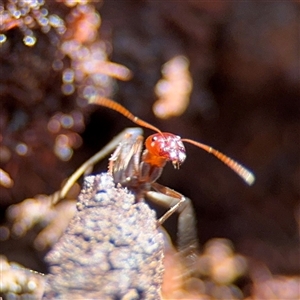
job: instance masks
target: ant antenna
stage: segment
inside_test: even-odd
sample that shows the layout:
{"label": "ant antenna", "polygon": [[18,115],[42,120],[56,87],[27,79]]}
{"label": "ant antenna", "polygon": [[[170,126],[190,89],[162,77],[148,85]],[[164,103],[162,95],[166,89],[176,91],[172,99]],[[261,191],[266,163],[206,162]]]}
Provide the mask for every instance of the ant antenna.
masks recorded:
{"label": "ant antenna", "polygon": [[97,104],[111,109],[116,111],[120,113],[126,117],[133,122],[140,126],[144,127],[162,134],[162,133],[158,128],[135,116],[128,110],[118,103],[114,101],[104,97],[97,96],[90,102],[93,104]]}
{"label": "ant antenna", "polygon": [[189,143],[194,145],[202,149],[218,158],[221,161],[230,168],[244,180],[248,185],[252,185],[255,181],[255,177],[252,172],[251,172],[244,167],[243,166],[227,156],[215,149],[207,145],[188,139],[181,139],[181,141]]}
{"label": "ant antenna", "polygon": [[[224,154],[213,148],[209,146],[193,140],[189,139],[181,139],[182,142],[186,142],[196,146],[215,156],[226,165],[230,168],[244,180],[248,185],[252,185],[255,181],[255,177],[252,172],[248,170],[240,164],[235,161]],[[97,104],[109,108],[118,112],[126,117],[133,122],[138,125],[149,129],[157,132],[163,136],[164,135],[158,128],[135,116],[128,110],[118,103],[114,101],[104,97],[96,96],[90,102],[93,104]]]}

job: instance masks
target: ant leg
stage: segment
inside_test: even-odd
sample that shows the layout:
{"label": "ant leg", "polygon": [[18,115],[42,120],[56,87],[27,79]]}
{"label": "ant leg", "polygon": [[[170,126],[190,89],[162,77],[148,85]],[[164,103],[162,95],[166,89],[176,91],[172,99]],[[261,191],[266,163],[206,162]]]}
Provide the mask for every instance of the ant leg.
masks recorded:
{"label": "ant leg", "polygon": [[193,206],[192,205],[191,200],[185,197],[179,193],[169,188],[163,186],[157,183],[153,183],[152,187],[159,192],[155,192],[151,191],[146,194],[154,203],[170,208],[158,221],[158,224],[161,225],[165,221],[175,212],[179,213],[178,220],[178,227],[177,238],[178,250],[180,254],[184,259],[185,265],[188,268],[189,272],[193,272],[194,267],[197,254],[199,247],[196,228],[196,220]]}
{"label": "ant leg", "polygon": [[124,138],[125,134],[132,134],[136,135],[138,134],[142,134],[142,130],[139,128],[126,128],[111,141],[101,150],[94,155],[85,162],[70,176],[62,188],[51,196],[52,197],[51,202],[52,205],[56,204],[60,200],[64,198],[70,189],[79,178],[83,174],[110,153],[116,148],[117,148],[120,143]]}

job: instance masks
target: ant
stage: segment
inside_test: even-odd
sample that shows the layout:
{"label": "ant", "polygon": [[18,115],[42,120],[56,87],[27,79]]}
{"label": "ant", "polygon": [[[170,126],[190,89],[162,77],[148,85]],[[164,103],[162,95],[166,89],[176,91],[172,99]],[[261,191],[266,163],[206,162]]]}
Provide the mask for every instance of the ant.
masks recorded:
{"label": "ant", "polygon": [[168,210],[162,217],[158,219],[158,226],[162,225],[174,212],[178,212],[178,250],[185,260],[185,266],[192,269],[198,247],[198,242],[195,223],[194,210],[190,200],[179,193],[167,187],[161,185],[156,182],[160,176],[166,163],[170,161],[177,170],[186,158],[184,142],[189,143],[198,147],[215,156],[236,173],[249,185],[253,184],[255,180],[254,174],[232,159],[215,149],[207,145],[169,133],[163,132],[154,126],[133,115],[131,112],[121,105],[107,98],[96,96],[92,99],[91,104],[95,104],[109,108],[118,112],[139,126],[155,131],[156,133],[149,136],[145,141],[145,149],[142,153],[143,145],[143,133],[141,128],[128,128],[115,137],[111,142],[82,165],[67,181],[61,190],[54,194],[52,200],[52,204],[54,204],[66,196],[67,192],[79,177],[105,156],[115,150],[112,155],[109,162],[109,172],[113,177],[115,183],[127,188],[132,191],[135,196],[136,201],[143,201],[145,197],[158,204],[168,208]]}
{"label": "ant", "polygon": [[167,161],[171,161],[174,167],[175,168],[179,168],[186,158],[185,149],[183,142],[187,142],[196,146],[215,156],[236,173],[249,185],[253,184],[255,180],[254,174],[240,164],[217,150],[207,145],[190,139],[182,138],[177,135],[170,133],[162,132],[154,126],[142,120],[135,116],[123,106],[109,99],[102,97],[96,97],[92,103],[107,107],[120,113],[138,125],[152,130],[158,132],[148,137],[145,142],[146,151],[143,156],[143,160],[151,165],[163,168]]}

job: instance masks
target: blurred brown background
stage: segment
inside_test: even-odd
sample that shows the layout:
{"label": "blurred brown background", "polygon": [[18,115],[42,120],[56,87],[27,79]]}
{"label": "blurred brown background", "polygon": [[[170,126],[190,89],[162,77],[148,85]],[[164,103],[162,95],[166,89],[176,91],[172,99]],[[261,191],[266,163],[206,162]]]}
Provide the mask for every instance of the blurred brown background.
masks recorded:
{"label": "blurred brown background", "polygon": [[[299,275],[300,175],[300,26],[300,5],[295,1],[266,2],[252,1],[224,2],[182,1],[106,1],[93,4],[100,13],[102,19],[100,37],[112,45],[110,60],[126,66],[133,72],[132,81],[113,83],[111,97],[140,117],[165,131],[206,143],[223,152],[250,168],[256,174],[256,183],[249,188],[229,169],[210,155],[191,145],[187,145],[187,159],[179,171],[168,164],[159,182],[178,191],[192,199],[197,213],[199,239],[202,244],[214,237],[230,238],[238,252],[265,263],[274,274]],[[1,188],[1,212],[4,221],[4,211],[9,205],[40,193],[49,194],[59,189],[62,180],[71,174],[84,160],[97,151],[125,127],[134,127],[132,123],[116,113],[105,108],[85,108],[81,110],[75,99],[76,95],[64,96],[61,91],[61,73],[51,70],[57,47],[52,36],[36,31],[37,44],[30,49],[22,43],[22,34],[16,29],[7,31],[7,41],[1,49],[1,118],[2,150],[1,168],[10,173],[15,183],[11,189]],[[151,109],[156,99],[154,88],[161,75],[161,66],[175,55],[184,55],[189,59],[193,85],[189,106],[183,115],[165,120],[156,119]],[[82,112],[86,125],[72,130],[82,137],[82,145],[74,148],[74,156],[66,163],[53,153],[54,136],[46,131],[48,120],[58,111],[68,114],[73,110]],[[26,267],[45,270],[41,265],[42,257],[31,249],[28,242],[14,241],[3,249],[9,259],[28,261],[29,252],[33,258]],[[63,18],[68,14],[68,9],[61,3],[50,3],[49,10]],[[14,153],[19,142],[27,144],[33,150],[27,156]],[[107,159],[95,170],[106,171]],[[18,254],[12,251],[18,244]],[[152,132],[145,130],[147,136]]]}

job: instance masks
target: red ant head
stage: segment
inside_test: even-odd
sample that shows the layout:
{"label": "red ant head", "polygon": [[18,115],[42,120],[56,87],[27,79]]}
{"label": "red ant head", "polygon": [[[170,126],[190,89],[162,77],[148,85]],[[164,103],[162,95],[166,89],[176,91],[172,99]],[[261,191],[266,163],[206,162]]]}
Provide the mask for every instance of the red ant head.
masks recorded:
{"label": "red ant head", "polygon": [[171,161],[174,167],[175,168],[179,168],[186,158],[185,148],[179,136],[169,133],[157,133],[150,136],[146,139],[145,144],[146,148],[151,155],[165,159],[165,161]]}

